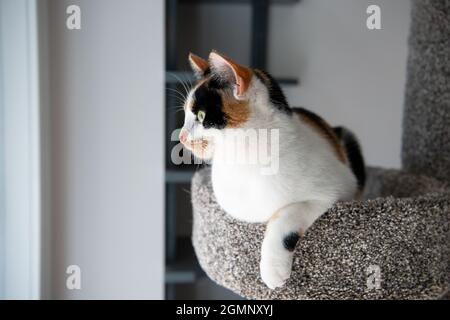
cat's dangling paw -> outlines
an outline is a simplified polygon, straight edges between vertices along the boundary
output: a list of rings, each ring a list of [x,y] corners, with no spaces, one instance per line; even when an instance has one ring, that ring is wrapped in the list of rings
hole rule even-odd
[[[262,254],[260,264],[260,274],[263,281],[270,289],[274,289],[283,286],[286,281],[290,277],[291,273],[292,265],[292,257],[276,257],[269,254]]]

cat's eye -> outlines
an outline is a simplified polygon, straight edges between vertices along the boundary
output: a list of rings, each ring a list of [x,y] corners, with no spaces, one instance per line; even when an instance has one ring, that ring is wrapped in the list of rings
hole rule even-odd
[[[206,116],[204,111],[199,111],[197,114],[197,118],[200,123],[204,123],[203,122],[205,118],[205,116]]]

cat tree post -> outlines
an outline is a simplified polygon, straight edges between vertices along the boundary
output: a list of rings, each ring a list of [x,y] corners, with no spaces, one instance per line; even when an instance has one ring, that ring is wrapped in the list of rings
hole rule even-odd
[[[412,4],[412,19],[410,31],[408,69],[403,126],[403,142],[402,159],[404,168],[410,172],[429,175],[446,182],[450,182],[450,0],[414,0]]]

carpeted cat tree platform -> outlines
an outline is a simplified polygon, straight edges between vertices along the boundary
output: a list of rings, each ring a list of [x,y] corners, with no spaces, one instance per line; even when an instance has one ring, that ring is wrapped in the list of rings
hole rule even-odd
[[[265,228],[262,224],[248,224],[237,221],[223,211],[216,202],[211,185],[209,171],[205,169],[197,172],[192,181],[192,199],[194,212],[193,243],[199,262],[209,277],[219,284],[247,298],[254,299],[435,299],[442,298],[448,293],[450,278],[450,51],[450,1],[442,0],[413,0],[411,32],[409,44],[408,79],[406,93],[402,158],[404,169],[400,171],[375,168],[368,168],[368,178],[365,194],[365,201],[338,203],[320,218],[296,245],[292,276],[283,287],[273,290],[266,287],[259,275],[260,250]]]

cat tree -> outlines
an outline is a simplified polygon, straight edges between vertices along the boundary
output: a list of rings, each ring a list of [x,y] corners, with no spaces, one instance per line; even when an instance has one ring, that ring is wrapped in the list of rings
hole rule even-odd
[[[210,278],[219,284],[247,298],[254,299],[434,299],[444,297],[449,288],[450,274],[450,52],[450,0],[414,0],[412,10],[412,20],[409,43],[408,75],[403,130],[402,170],[389,170],[378,168],[369,168],[365,197],[366,201],[338,203],[320,218],[296,245],[292,276],[284,286],[275,290],[268,289],[259,276],[260,250],[265,228],[262,224],[248,224],[237,221],[223,211],[216,202],[211,185],[209,171],[205,169],[197,172],[192,181],[192,197],[194,217],[193,234],[193,244],[200,264]]]

